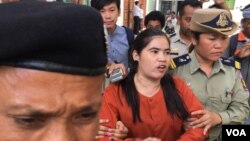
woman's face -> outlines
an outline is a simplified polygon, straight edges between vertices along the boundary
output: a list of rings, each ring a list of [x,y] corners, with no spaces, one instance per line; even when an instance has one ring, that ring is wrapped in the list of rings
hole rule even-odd
[[[147,46],[142,50],[140,54],[138,54],[135,50],[133,53],[133,59],[136,61],[138,61],[138,74],[148,78],[157,80],[158,79],[160,80],[165,74],[168,69],[170,62],[171,57],[170,55],[170,51],[169,44],[165,36],[154,36]]]
[[[198,60],[198,61],[207,62],[212,62],[216,61],[221,57],[228,46],[229,42],[228,36],[215,33],[203,33],[199,35],[201,36],[200,37],[198,41],[196,39],[192,38],[192,43],[193,43],[195,47],[194,49],[196,53]]]

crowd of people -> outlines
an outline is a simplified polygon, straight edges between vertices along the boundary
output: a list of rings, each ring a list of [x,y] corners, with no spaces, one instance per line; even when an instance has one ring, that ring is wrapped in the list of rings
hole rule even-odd
[[[121,11],[120,0],[91,0],[91,6],[86,6],[60,2],[49,2],[33,0],[16,0],[12,2],[0,4],[0,85],[0,140],[7,141],[90,141],[94,140],[143,141],[210,141],[221,140],[222,125],[229,124],[250,124],[246,122],[249,116],[249,95],[250,81],[248,76],[250,60],[250,4],[243,8],[242,30],[236,34],[239,26],[232,20],[232,16],[224,0],[214,0],[215,4],[207,9],[201,8],[204,0],[196,1],[187,0],[181,3],[177,16],[174,11],[170,12],[171,16],[167,17],[161,12],[155,10],[150,12],[144,17],[136,14],[141,13],[139,1],[135,1],[135,17],[134,30],[116,24]],[[170,21],[172,27],[177,22],[180,27],[178,31],[171,32],[164,32]],[[144,30],[137,24],[144,18]],[[118,78],[115,83],[111,78]]]

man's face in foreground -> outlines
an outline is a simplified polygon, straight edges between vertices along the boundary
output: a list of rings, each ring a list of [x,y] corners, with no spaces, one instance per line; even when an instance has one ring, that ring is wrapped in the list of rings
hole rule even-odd
[[[26,69],[7,67],[0,67],[0,135],[1,141],[89,141],[94,140],[94,136],[96,135],[98,128],[98,113],[101,102],[101,91],[103,75],[92,77],[73,75],[32,70]]]

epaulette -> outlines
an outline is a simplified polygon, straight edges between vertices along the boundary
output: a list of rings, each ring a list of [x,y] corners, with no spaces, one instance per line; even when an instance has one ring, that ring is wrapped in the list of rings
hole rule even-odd
[[[188,54],[184,54],[184,55],[177,57],[173,59],[171,59],[170,64],[170,69],[174,69],[185,64],[188,64],[191,60],[190,56]]]
[[[236,61],[235,60],[223,57],[221,57],[221,62],[226,65],[229,66],[233,67],[237,69],[241,69],[241,65],[240,62]]]
[[[170,38],[170,35],[166,33],[167,38]]]
[[[170,38],[175,36],[177,34],[175,33],[171,33],[173,34],[169,34],[169,36]]]

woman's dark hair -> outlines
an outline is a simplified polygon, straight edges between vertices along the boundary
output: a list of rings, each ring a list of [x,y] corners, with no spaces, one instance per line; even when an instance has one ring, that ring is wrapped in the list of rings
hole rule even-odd
[[[199,32],[191,31],[191,33],[195,40],[198,42],[200,38],[200,35],[203,33]],[[191,53],[193,51],[194,47],[194,46],[192,43],[191,46],[189,48],[188,52]]]
[[[165,16],[162,12],[158,11],[152,11],[145,16],[144,25],[147,26],[150,20],[151,21],[159,21],[161,25],[161,28],[163,28],[165,24]]]
[[[128,104],[131,108],[132,110],[133,120],[134,124],[137,121],[142,121],[140,115],[140,101],[137,89],[136,89],[134,81],[134,77],[137,71],[138,67],[138,62],[134,61],[132,56],[132,52],[135,51],[139,54],[141,54],[142,50],[153,40],[153,37],[157,36],[161,36],[165,37],[168,41],[168,43],[170,43],[165,33],[159,30],[153,29],[146,29],[137,36],[135,40],[134,45],[130,52],[129,53],[130,73],[128,75],[125,79],[121,81],[122,88],[124,92],[124,95]],[[164,98],[166,106],[169,112],[172,116],[177,115],[180,119],[184,119],[185,121],[189,115],[175,85],[175,83],[171,75],[170,74],[166,74],[161,80],[161,86],[163,90]]]
[[[104,9],[103,8],[103,7],[112,3],[115,3],[116,4],[119,11],[120,11],[120,0],[91,0],[91,7],[93,7],[97,9],[98,10]]]

